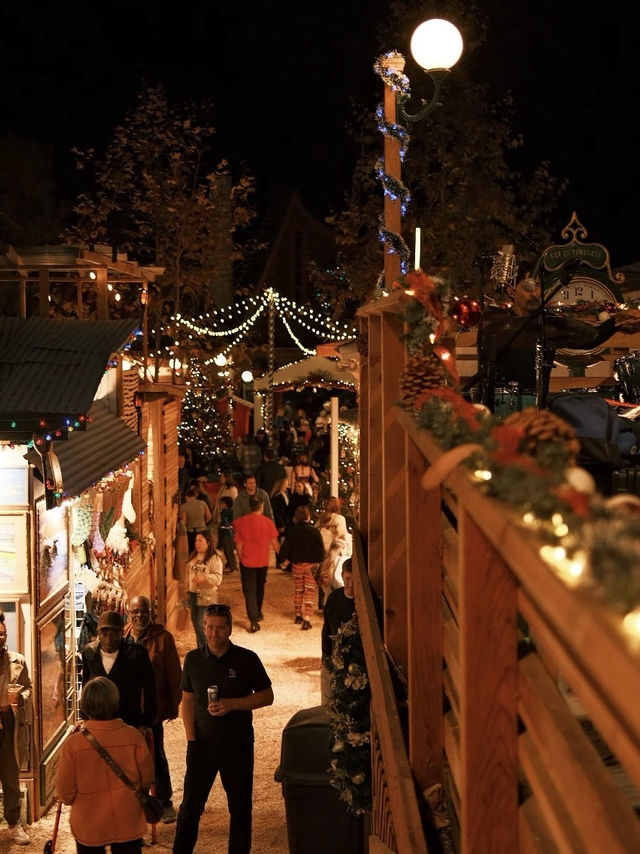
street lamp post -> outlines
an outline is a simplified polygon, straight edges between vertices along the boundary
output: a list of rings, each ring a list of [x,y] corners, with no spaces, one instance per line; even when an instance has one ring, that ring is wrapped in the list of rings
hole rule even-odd
[[[434,88],[430,102],[422,100],[420,110],[414,114],[408,113],[406,107],[410,97],[394,83],[404,70],[404,58],[398,53],[391,53],[380,60],[381,67],[389,73],[383,77],[385,83],[384,116],[387,127],[395,126],[398,117],[407,130],[415,123],[423,119],[441,105],[440,98],[442,86],[450,69],[460,58],[463,46],[461,34],[454,25],[444,19],[431,19],[417,26],[412,37],[410,46],[413,57],[431,78]],[[397,135],[385,132],[384,161],[385,173],[391,181],[400,184],[401,174],[400,142]],[[385,193],[384,220],[386,235],[401,235],[401,199],[396,195]],[[384,276],[387,287],[400,276],[402,260],[385,239]]]

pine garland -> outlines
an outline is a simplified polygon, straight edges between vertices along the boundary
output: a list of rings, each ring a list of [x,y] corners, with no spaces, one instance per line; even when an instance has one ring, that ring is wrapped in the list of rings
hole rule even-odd
[[[329,708],[333,739],[332,751],[334,755],[330,769],[330,782],[339,792],[339,796],[351,813],[360,814],[370,811],[372,802],[371,787],[370,718],[370,704],[371,694],[362,642],[356,618],[342,624],[335,635],[330,665],[333,696]]]

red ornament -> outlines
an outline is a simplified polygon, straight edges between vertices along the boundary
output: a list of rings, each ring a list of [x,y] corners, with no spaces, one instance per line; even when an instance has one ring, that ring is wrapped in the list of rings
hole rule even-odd
[[[453,303],[450,311],[450,315],[462,328],[470,328],[474,326],[479,322],[481,314],[481,308],[478,301],[465,295],[460,298],[456,298]]]

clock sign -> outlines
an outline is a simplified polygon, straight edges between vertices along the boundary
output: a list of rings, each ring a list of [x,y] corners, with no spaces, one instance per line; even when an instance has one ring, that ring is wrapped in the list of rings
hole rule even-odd
[[[616,290],[591,276],[579,274],[573,277],[550,298],[548,304],[556,306],[565,305],[573,305],[579,303],[587,303],[604,304],[609,303],[618,304],[622,299]],[[546,290],[551,290],[556,286],[554,281],[545,285]]]

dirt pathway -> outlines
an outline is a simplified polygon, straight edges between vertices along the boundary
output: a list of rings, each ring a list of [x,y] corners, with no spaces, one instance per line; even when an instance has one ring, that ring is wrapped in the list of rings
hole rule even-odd
[[[293,621],[293,584],[291,576],[273,567],[270,571],[266,588],[262,631],[249,635],[238,571],[225,576],[218,600],[231,604],[234,616],[233,642],[253,649],[259,654],[273,682],[275,701],[274,706],[254,712],[255,748],[253,854],[287,854],[288,850],[284,800],[281,785],[274,781],[274,773],[279,763],[282,731],[295,712],[319,704],[320,694],[320,631],[323,615],[317,611],[311,630],[303,632]],[[224,794],[218,778],[214,786],[201,822],[196,854],[226,851],[228,838],[228,816]],[[181,802],[186,741],[181,719],[165,724],[165,742],[171,770],[176,809]],[[0,831],[0,851],[41,850],[53,832],[54,808],[28,830],[33,840],[30,848],[8,845]],[[75,854],[75,844],[68,827],[68,808],[64,807],[55,854]],[[171,851],[175,825],[158,824],[156,849],[160,852]],[[181,657],[196,644],[190,624],[188,630],[174,633]],[[150,832],[145,839],[152,841]]]

